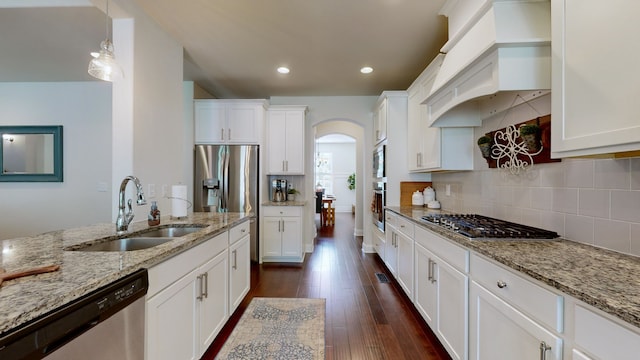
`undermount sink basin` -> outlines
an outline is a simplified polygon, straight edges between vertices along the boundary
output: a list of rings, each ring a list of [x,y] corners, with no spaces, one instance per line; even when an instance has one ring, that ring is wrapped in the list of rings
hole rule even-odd
[[[81,251],[130,251],[148,249],[175,239],[170,237],[161,238],[157,237],[132,237],[130,238],[125,238],[91,244],[72,250]]]
[[[88,242],[83,243],[66,248],[67,251],[131,251],[147,249],[154,247],[173,240],[178,237],[187,235],[203,229],[207,225],[187,225],[185,226],[169,226],[149,229],[125,235],[119,238],[106,238],[101,240]]]
[[[193,233],[202,229],[202,226],[175,227],[171,227],[159,228],[152,228],[135,234],[130,237],[160,238],[170,237],[169,238],[175,237],[179,237]]]

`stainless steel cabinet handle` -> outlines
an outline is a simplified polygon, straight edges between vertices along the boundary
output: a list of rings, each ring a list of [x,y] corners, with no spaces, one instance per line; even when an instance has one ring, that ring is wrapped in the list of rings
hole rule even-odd
[[[224,128],[221,128],[221,135],[220,139],[223,140],[224,140]]]
[[[203,287],[203,275],[198,275],[197,278],[199,290],[199,294],[197,297],[198,300],[202,301],[204,296]]]
[[[507,283],[501,280],[497,281],[497,286],[502,289],[503,288],[507,287]]]
[[[203,276],[204,289],[204,293],[203,294],[204,298],[207,298],[208,296],[208,273],[204,273]]]
[[[435,269],[436,263],[435,261],[431,261],[430,268],[431,266],[430,271],[432,275],[431,280],[432,283],[435,283],[437,280],[435,276]]]
[[[432,282],[433,278],[432,269],[432,261],[429,257],[428,262],[428,280]]]
[[[542,341],[540,343],[540,360],[546,360],[546,354],[548,350],[551,350],[551,346],[547,345],[546,342]]]
[[[231,140],[231,130],[229,127],[228,131],[228,135],[226,136],[228,136],[228,140]]]
[[[233,250],[232,255],[233,253],[233,262],[232,269],[236,270],[237,268],[237,250]]]
[[[285,160],[285,169],[288,173],[288,160]]]
[[[282,232],[285,232],[285,223],[283,219],[282,222]]]

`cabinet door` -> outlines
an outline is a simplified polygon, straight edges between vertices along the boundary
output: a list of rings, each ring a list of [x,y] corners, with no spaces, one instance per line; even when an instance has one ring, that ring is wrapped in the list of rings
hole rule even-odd
[[[302,111],[286,111],[286,140],[285,169],[287,174],[304,175],[304,114]]]
[[[552,115],[552,156],[561,157],[587,155],[636,150],[640,149],[640,125],[638,121],[636,100],[640,95],[637,60],[640,56],[640,44],[637,40],[637,35],[640,31],[640,24],[637,20],[638,7],[636,2],[625,0],[600,1],[596,0],[552,0]],[[604,48],[592,44],[606,44],[616,51],[612,53]],[[593,21],[595,13],[599,23],[607,26],[595,26]]]
[[[386,139],[387,135],[387,112],[388,106],[387,101],[385,98],[378,106],[376,114],[376,120],[374,124],[375,129],[375,133],[374,135],[376,143]]]
[[[263,249],[263,256],[282,256],[282,234],[281,230],[282,226],[282,222],[280,217],[269,217],[265,216],[263,219],[263,234],[264,238],[262,243]]]
[[[395,276],[397,276],[397,247],[396,243],[397,239],[397,234],[396,230],[391,227],[387,227],[386,232],[385,230],[386,238],[385,259],[385,263],[389,271]]]
[[[224,104],[204,101],[195,102],[194,108],[195,126],[195,144],[213,144],[225,142],[226,136],[225,129],[226,109]]]
[[[197,336],[197,324],[196,293],[198,289],[197,279],[198,271],[195,270],[147,300],[146,309],[146,342],[145,359],[150,360],[200,359],[200,357],[194,340]]]
[[[398,232],[396,239],[397,239],[397,254],[398,258],[397,269],[397,280],[407,296],[413,301],[414,297],[413,291],[414,291],[413,281],[414,275],[414,240]]]
[[[268,111],[267,136],[267,144],[268,148],[267,153],[267,172],[270,174],[283,174],[285,171],[286,149],[286,135],[285,131],[286,127],[286,111],[274,110]]]
[[[437,286],[432,282],[433,276],[433,271],[432,260],[435,255],[419,244],[415,244],[415,285],[414,304],[427,323],[432,329],[436,329],[437,301]]]
[[[228,104],[227,115],[227,127],[225,136],[228,143],[245,144],[259,143],[259,132],[261,128],[260,120],[263,118],[263,111],[262,105],[237,103]]]
[[[422,136],[420,120],[421,121],[420,113],[421,109],[420,99],[422,98],[419,86],[409,90],[408,99],[408,112],[407,135],[407,163],[409,171],[415,171],[420,169],[422,165]]]
[[[437,288],[437,324],[434,330],[453,359],[467,359],[467,343],[468,315],[467,311],[468,287],[468,276],[452,267],[452,266],[435,255],[432,260],[434,262],[433,269],[433,275],[435,279],[435,284]]]
[[[472,281],[470,292],[470,320],[469,324],[470,334],[470,359],[481,360],[487,359],[498,360],[510,360],[514,359],[529,360],[538,360],[544,358],[548,360],[562,360],[563,344],[561,339],[478,284]],[[546,357],[541,356],[544,351]],[[546,352],[545,347],[550,347]]]
[[[293,257],[300,258],[302,253],[302,238],[301,217],[282,217],[283,224],[282,235],[282,256]]]
[[[250,236],[246,235],[240,240],[232,245],[229,250],[229,271],[230,275],[229,290],[229,307],[230,305],[229,315],[231,315],[242,301],[250,288]]]
[[[199,301],[198,308],[199,340],[198,344],[199,356],[203,354],[227,321],[229,315],[228,310],[228,251],[225,250],[199,268],[198,272],[199,280],[198,292],[195,298]],[[174,331],[181,328],[175,326]]]

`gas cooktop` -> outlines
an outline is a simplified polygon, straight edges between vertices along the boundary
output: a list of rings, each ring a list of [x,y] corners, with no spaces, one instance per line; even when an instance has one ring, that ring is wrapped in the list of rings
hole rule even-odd
[[[510,222],[475,214],[432,214],[430,215],[422,216],[422,220],[432,224],[440,226],[465,236],[473,240],[490,240],[494,239],[503,240],[550,240],[560,237],[556,232]]]

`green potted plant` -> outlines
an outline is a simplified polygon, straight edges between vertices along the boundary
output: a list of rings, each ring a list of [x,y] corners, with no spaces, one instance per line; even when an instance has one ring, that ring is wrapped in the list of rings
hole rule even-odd
[[[477,140],[477,143],[484,158],[489,158],[491,155],[491,147],[493,142],[490,136],[484,135]]]
[[[296,195],[296,194],[300,194],[300,192],[294,188],[289,188],[287,191],[287,200],[290,201],[295,201]]]
[[[349,191],[350,190],[354,190],[355,188],[355,173],[354,173],[350,175],[349,176],[347,180],[348,184]]]
[[[541,146],[540,137],[540,127],[536,124],[524,124],[519,128],[520,136],[524,142],[527,149],[530,153],[535,153],[539,151]]]

